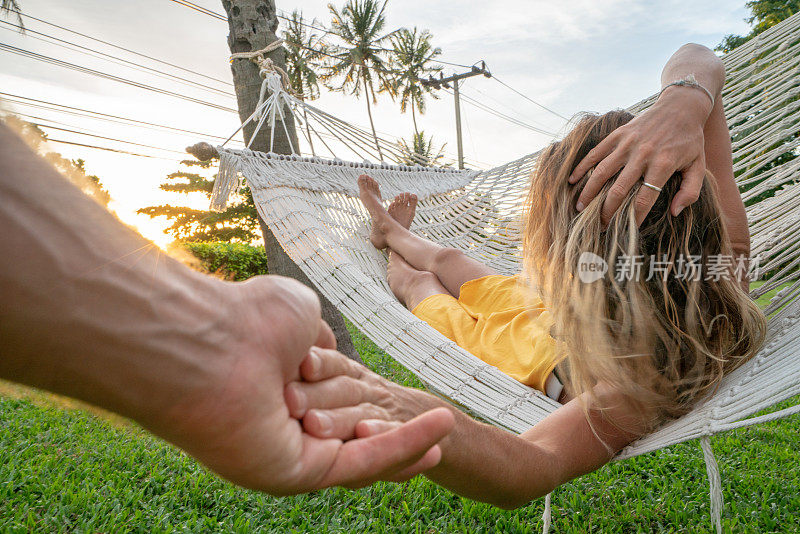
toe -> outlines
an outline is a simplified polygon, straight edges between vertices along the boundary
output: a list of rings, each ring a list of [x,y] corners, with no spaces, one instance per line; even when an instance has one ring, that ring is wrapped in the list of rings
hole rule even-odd
[[[373,178],[368,175],[364,174],[359,176],[358,180],[359,184],[369,189],[374,189],[377,184]]]

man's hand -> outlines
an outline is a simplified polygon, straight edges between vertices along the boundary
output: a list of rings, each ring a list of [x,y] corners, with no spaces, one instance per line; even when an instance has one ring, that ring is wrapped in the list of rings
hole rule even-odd
[[[650,109],[615,131],[588,153],[571,174],[569,181],[574,184],[581,180],[590,169],[594,168],[579,197],[576,208],[579,212],[594,199],[607,181],[620,171],[607,196],[602,209],[603,224],[608,223],[636,182],[643,178],[646,183],[662,188],[674,173],[679,171],[683,173],[682,186],[671,202],[670,211],[676,217],[683,208],[697,200],[706,170],[703,128],[711,109],[710,99],[701,91],[694,88],[670,87]],[[658,191],[642,186],[636,197],[636,217],[638,225],[642,223],[658,197]]]
[[[300,367],[302,381],[292,382],[286,388],[286,402],[292,416],[302,420],[305,430],[313,435],[326,438],[350,439],[363,434],[365,420],[381,420],[404,423],[430,410],[449,410],[443,402],[431,395],[419,390],[403,387],[389,381],[333,350],[313,349]]]
[[[324,350],[348,361],[346,357],[335,351],[335,339],[327,324],[321,321],[318,298],[310,289],[288,278],[270,276],[257,278],[229,288],[240,296],[234,307],[242,326],[221,358],[222,380],[178,406],[170,415],[169,433],[179,429],[179,437],[167,436],[211,468],[237,484],[279,495],[293,494],[336,485],[360,487],[381,479],[393,479],[399,471],[410,477],[437,464],[442,455],[436,443],[450,431],[454,423],[452,414],[442,409],[423,414],[405,424],[373,437],[344,442],[354,436],[315,436],[305,432],[297,419],[291,416],[284,399],[284,388],[288,382],[300,379],[299,366],[309,353]]]
[[[312,345],[334,349],[333,332],[321,321],[319,301],[310,289],[290,279],[274,276],[259,277],[243,283],[227,283],[192,270],[167,256],[90,199],[27,148],[17,136],[0,124],[0,287],[0,378],[74,397],[126,416],[190,453],[213,470],[240,485],[282,495],[336,485],[359,486],[404,470],[411,473],[427,469],[439,462],[440,450],[435,444],[453,428],[453,416],[446,409],[424,414],[391,432],[363,440],[320,439],[304,432],[299,422],[290,416],[284,397],[284,385],[300,378],[299,367]]]

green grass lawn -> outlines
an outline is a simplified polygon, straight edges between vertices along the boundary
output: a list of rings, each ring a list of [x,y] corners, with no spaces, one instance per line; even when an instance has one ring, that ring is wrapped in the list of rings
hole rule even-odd
[[[515,511],[505,511],[453,495],[420,477],[404,484],[382,483],[357,491],[331,489],[297,497],[275,498],[237,488],[205,470],[192,459],[126,421],[61,398],[6,384],[0,384],[0,532],[274,532],[540,532],[543,498]],[[700,447],[692,441],[624,462],[614,463],[559,488],[553,495],[553,532],[710,532],[708,484]],[[726,532],[800,532],[800,418],[796,417],[712,437],[722,475],[725,504],[723,518]],[[355,341],[368,366],[385,376],[408,385],[418,385],[417,380],[355,331]]]

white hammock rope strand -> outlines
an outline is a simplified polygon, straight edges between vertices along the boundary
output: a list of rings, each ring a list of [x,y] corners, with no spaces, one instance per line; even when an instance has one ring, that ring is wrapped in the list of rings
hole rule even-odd
[[[721,515],[723,504],[723,498],[721,486],[721,478],[717,462],[708,436],[703,436],[700,440],[701,448],[704,456],[710,488],[710,512],[713,525],[714,524],[717,534],[722,534],[722,528]]]
[[[551,497],[552,493],[548,493],[545,497],[544,509],[542,518],[543,522],[543,526],[542,530],[543,534],[548,534],[550,530],[551,524]]]

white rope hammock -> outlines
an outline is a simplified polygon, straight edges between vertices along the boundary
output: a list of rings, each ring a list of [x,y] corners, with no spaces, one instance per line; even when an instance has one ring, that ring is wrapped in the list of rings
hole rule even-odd
[[[386,199],[408,190],[421,198],[412,230],[442,245],[456,248],[506,275],[520,272],[520,224],[522,207],[536,153],[484,172],[422,167],[379,165],[219,148],[221,163],[211,206],[219,210],[245,176],[259,212],[287,253],[341,312],[392,357],[418,376],[431,390],[466,411],[494,425],[517,433],[527,430],[561,405],[474,357],[409,312],[394,298],[386,282],[387,257],[369,244],[369,217],[357,196],[356,177],[367,172],[379,182]],[[783,285],[764,312],[770,315],[767,342],[757,356],[724,379],[715,395],[698,404],[690,413],[625,448],[617,459],[627,458],[700,437],[712,489],[712,519],[720,532],[722,500],[720,477],[708,438],[719,432],[781,418],[800,411],[800,404],[753,418],[756,413],[800,394],[800,232],[800,111],[800,14],[795,15],[724,56],[728,77],[723,97],[733,140],[734,169],[745,200],[751,229],[752,250],[768,280],[753,293],[754,298]],[[263,122],[290,110],[298,120],[310,114],[335,132],[347,131],[350,144],[360,144],[368,151],[376,147],[372,136],[289,95],[273,82],[270,97],[263,100],[253,117]],[[383,153],[400,161],[408,158],[397,145],[381,139]],[[635,113],[648,108],[654,96],[630,108]],[[302,122],[298,130],[312,130]],[[780,188],[773,196],[764,193]]]

